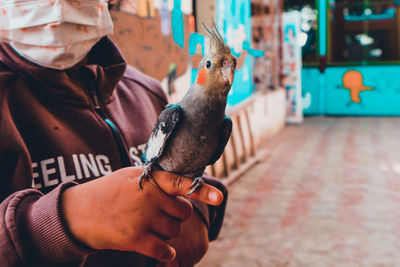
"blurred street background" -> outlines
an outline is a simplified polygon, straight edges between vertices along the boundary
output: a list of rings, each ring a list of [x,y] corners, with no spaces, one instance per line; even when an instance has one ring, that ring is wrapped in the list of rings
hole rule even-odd
[[[330,118],[315,117],[306,119],[302,126],[288,126],[276,137],[268,141],[263,147],[272,153],[270,157],[250,170],[231,186],[225,223],[219,239],[212,243],[208,253],[198,266],[204,267],[215,266],[328,266],[400,266],[400,161],[399,118]]]
[[[400,0],[137,0],[112,0],[113,8],[114,33],[111,37],[119,46],[128,62],[141,71],[159,80],[172,103],[179,100],[196,78],[198,64],[209,48],[208,36],[202,24],[210,25],[214,23],[238,60],[233,86],[228,97],[227,115],[232,118],[234,129],[222,158],[206,171],[226,183],[230,191],[226,219],[219,239],[213,243],[199,266],[400,266],[400,144],[398,136],[400,117]]]

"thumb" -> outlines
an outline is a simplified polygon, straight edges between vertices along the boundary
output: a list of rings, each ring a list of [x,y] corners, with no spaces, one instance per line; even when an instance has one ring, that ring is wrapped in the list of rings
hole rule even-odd
[[[180,196],[184,196],[193,199],[195,199],[206,204],[218,206],[222,203],[223,199],[223,194],[220,190],[215,187],[205,183],[197,190],[190,195],[186,195],[190,192],[192,182],[193,184],[193,179],[184,176],[171,173],[163,171],[155,171],[152,173],[159,187],[166,193],[170,195]]]

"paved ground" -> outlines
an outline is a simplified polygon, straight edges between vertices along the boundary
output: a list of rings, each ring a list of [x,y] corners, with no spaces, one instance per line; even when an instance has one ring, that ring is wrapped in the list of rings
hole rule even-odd
[[[400,118],[327,118],[316,117],[307,119],[302,126],[288,126],[276,137],[268,141],[265,146],[271,153],[271,157],[265,162],[255,166],[230,187],[230,197],[225,221],[219,240],[213,242],[206,256],[197,267],[232,266],[305,266],[309,267],[330,266],[400,266]]]

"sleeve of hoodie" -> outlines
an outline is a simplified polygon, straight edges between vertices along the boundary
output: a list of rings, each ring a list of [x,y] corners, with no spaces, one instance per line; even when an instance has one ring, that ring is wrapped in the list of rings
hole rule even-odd
[[[76,184],[72,182],[60,185],[48,194],[44,195],[38,190],[30,189],[33,175],[29,153],[23,141],[11,119],[8,110],[4,105],[0,105],[0,202],[0,266],[20,266],[29,265],[42,266],[54,263],[77,261],[81,261],[85,255],[92,251],[75,241],[67,231],[66,226],[61,215],[61,194],[67,188]]]
[[[210,184],[216,187],[221,190],[224,195],[224,201],[219,207],[209,206],[205,204],[195,200],[189,199],[187,200],[191,201],[195,209],[201,216],[204,222],[207,226],[209,230],[209,240],[212,241],[216,239],[220,231],[222,224],[225,212],[225,208],[227,199],[227,190],[225,186],[218,180],[207,175],[204,174],[205,182]],[[130,79],[134,80],[140,84],[153,95],[155,95],[158,99],[160,104],[159,108],[160,114],[168,102],[167,97],[159,82],[156,80],[147,76],[130,66],[128,66],[125,75]]]
[[[60,201],[62,192],[67,188],[74,185],[74,183],[67,183],[59,186],[48,194],[44,195],[38,191],[33,189],[28,189],[19,191],[11,195],[0,203],[0,217],[1,221],[0,234],[0,262],[6,266],[33,265],[48,265],[52,263],[78,262],[93,251],[73,239],[66,229],[62,216]]]

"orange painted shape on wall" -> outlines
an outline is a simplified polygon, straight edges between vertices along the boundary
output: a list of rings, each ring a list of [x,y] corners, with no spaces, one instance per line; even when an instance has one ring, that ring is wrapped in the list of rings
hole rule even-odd
[[[349,90],[350,91],[350,95],[352,102],[356,103],[360,103],[361,102],[360,93],[363,91],[369,90],[373,90],[374,88],[369,86],[365,86],[363,81],[363,77],[361,73],[359,71],[351,70],[352,71],[347,71],[343,76],[343,87]]]

